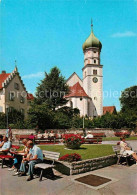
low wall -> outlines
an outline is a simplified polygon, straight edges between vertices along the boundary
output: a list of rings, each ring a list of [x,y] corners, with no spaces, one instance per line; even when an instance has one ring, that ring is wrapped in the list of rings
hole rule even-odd
[[[98,158],[85,160],[80,161],[71,163],[64,162],[60,161],[61,162],[57,163],[56,169],[64,174],[69,175],[73,175],[87,172],[98,169],[109,166],[115,164],[116,164],[117,160],[117,159],[116,155],[108,155],[110,156],[106,156]]]
[[[86,132],[91,131],[91,133],[105,133],[106,137],[115,137],[114,132],[115,131],[111,129],[95,128],[93,129],[86,129]],[[30,133],[36,134],[36,130],[32,129],[12,129],[13,135],[23,135],[32,134]],[[75,133],[75,132],[79,133],[83,133],[83,130],[81,129],[49,129],[46,131],[50,131],[53,130],[54,132],[67,133]],[[6,131],[6,129],[0,129],[0,134],[3,134],[4,135]]]

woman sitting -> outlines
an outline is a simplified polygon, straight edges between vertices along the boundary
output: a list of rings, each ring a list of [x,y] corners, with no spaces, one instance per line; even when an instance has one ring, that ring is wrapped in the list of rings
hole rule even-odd
[[[124,136],[120,138],[121,142],[120,140],[120,145],[121,151],[120,149],[120,154],[124,155],[128,155],[126,154],[131,155],[132,155],[132,156],[136,161],[136,165],[137,163],[137,155],[133,150],[132,152],[130,145],[129,147],[127,142],[126,144],[125,137]]]

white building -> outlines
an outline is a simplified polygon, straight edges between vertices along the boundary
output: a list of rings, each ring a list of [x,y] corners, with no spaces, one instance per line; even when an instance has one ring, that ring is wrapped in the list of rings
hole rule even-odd
[[[67,83],[70,87],[70,94],[65,97],[69,100],[66,106],[70,106],[74,108],[79,108],[81,117],[82,115],[90,117],[94,117],[103,115],[102,95],[103,87],[103,74],[102,70],[104,66],[100,64],[100,56],[102,45],[100,41],[96,38],[93,32],[93,25],[91,25],[91,33],[89,37],[86,40],[83,45],[84,61],[84,67],[82,68],[83,74],[83,79],[81,80],[77,74],[75,72],[68,78]]]

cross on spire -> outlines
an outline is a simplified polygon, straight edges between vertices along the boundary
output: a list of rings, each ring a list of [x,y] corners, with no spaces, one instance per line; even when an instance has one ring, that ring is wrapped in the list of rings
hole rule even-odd
[[[93,21],[91,17],[91,30],[93,33]]]

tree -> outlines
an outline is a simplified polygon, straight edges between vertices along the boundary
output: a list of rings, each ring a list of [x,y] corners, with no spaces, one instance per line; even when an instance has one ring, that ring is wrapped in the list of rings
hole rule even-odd
[[[29,116],[29,123],[31,123],[34,128],[37,126],[38,126],[38,128],[43,130],[49,128],[53,128],[55,126],[54,119],[54,112],[50,109],[47,107],[46,103],[41,103],[43,104],[38,105],[34,103],[32,103],[31,107],[28,112]]]
[[[129,88],[126,88],[122,93],[120,99],[121,108],[121,112],[124,113],[137,114],[137,86],[133,86]]]
[[[56,67],[53,67],[48,75],[45,71],[45,77],[41,82],[37,88],[37,90],[35,102],[38,104],[46,103],[47,106],[54,111],[55,111],[56,108],[63,105],[67,103],[67,101],[64,96],[68,94],[69,93],[69,89],[68,85],[67,85],[64,77],[60,74],[60,70]]]

